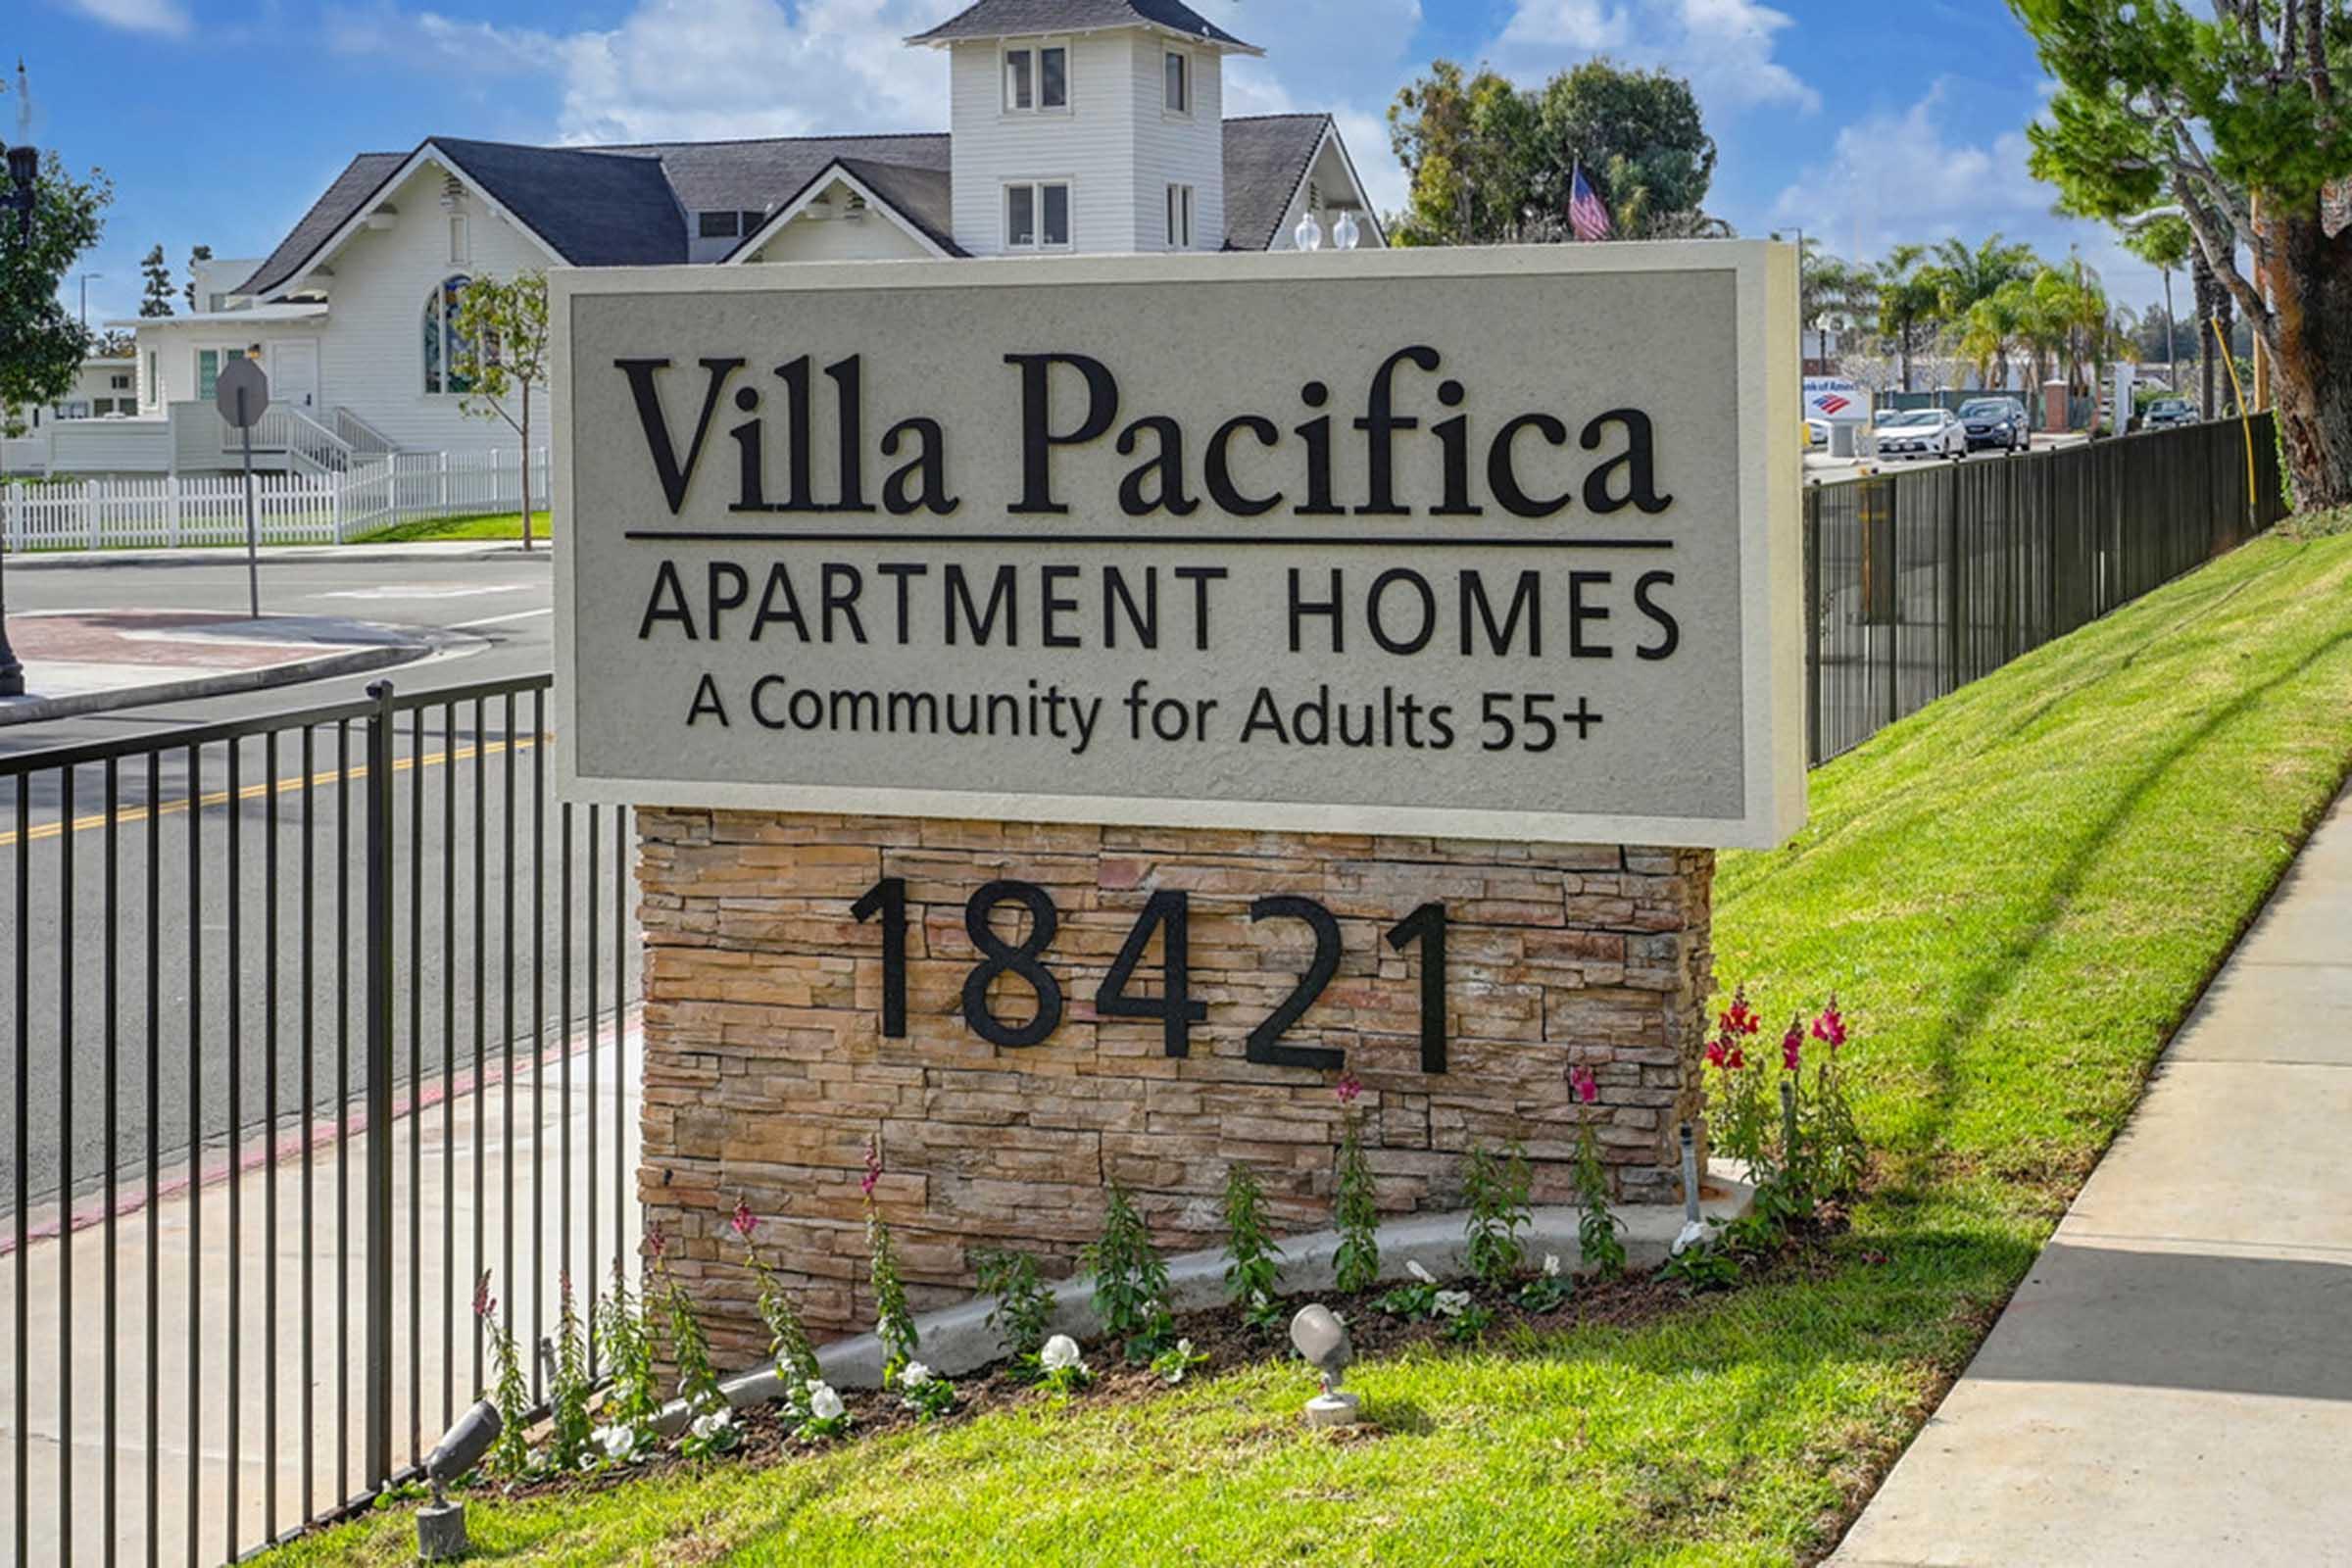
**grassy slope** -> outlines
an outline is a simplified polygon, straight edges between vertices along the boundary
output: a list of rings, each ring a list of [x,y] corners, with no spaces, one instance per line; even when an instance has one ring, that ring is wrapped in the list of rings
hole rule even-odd
[[[423,519],[371,532],[354,542],[369,544],[402,543],[427,541],[519,541],[521,537],[520,513],[475,514],[456,517]],[[534,512],[533,539],[544,544],[550,537],[548,512]]]
[[[1767,1015],[1838,989],[1859,1024],[1866,1127],[1888,1156],[1877,1191],[1815,1278],[1782,1277],[1637,1330],[1587,1328],[1538,1342],[1368,1364],[1356,1380],[1386,1435],[1342,1446],[1308,1438],[1295,1417],[1304,1388],[1295,1370],[1250,1369],[1126,1409],[1030,1409],[751,1473],[740,1468],[621,1488],[592,1499],[477,1507],[476,1538],[510,1559],[576,1563],[1255,1562],[1782,1563],[1820,1552],[1965,1359],[2132,1102],[2153,1057],[2338,786],[2352,741],[2352,538],[2265,541],[1960,694],[1815,775],[1812,826],[1786,851],[1725,858],[1718,913],[1722,979],[1751,978]],[[402,1562],[410,1536],[404,1515],[371,1521],[296,1548],[291,1562]]]

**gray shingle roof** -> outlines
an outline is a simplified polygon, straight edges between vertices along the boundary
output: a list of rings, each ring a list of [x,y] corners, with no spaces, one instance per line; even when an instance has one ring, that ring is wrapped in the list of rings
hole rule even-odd
[[[1180,0],[979,0],[968,9],[908,42],[938,44],[963,39],[1014,37],[1138,25],[1158,26],[1204,41],[1247,50],[1255,48],[1214,24]]]
[[[1263,252],[1272,246],[1288,208],[1332,122],[1328,114],[1306,114],[1229,119],[1224,125],[1225,191],[1228,250]]]
[[[229,293],[260,294],[289,281],[297,270],[389,176],[408,161],[410,153],[365,153],[357,156],[250,277]]]
[[[688,259],[687,214],[704,210],[777,211],[837,163],[951,255],[963,254],[954,243],[950,137],[943,132],[872,136],[781,138],[578,148],[546,148],[437,137],[430,142],[573,266],[674,265]],[[1225,122],[1227,249],[1263,251],[1268,247],[1331,120],[1324,114],[1231,119]],[[383,187],[416,155],[369,153],[356,158],[237,293],[262,295],[299,279],[336,232],[384,194]]]

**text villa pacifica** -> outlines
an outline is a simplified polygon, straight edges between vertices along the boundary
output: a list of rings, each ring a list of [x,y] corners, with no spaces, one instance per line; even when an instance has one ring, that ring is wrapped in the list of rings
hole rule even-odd
[[[1525,1144],[1540,1203],[1565,1201],[1579,1126],[1592,1120],[1622,1199],[1678,1200],[1677,1125],[1698,1115],[1714,845],[1776,842],[1801,817],[1801,768],[1789,788],[1784,644],[1757,621],[1795,581],[1753,416],[1783,347],[1785,257],[1740,244],[1717,266],[1479,261],[1384,255],[1314,289],[1253,258],[991,270],[919,264],[683,286],[657,272],[561,275],[564,782],[573,796],[640,806],[647,1065],[643,1199],[739,1360],[764,1348],[728,1214],[741,1198],[765,1218],[760,1245],[825,1331],[870,1328],[859,1176],[865,1141],[881,1139],[879,1189],[918,1308],[969,1296],[977,1251],[1013,1246],[1064,1271],[1099,1228],[1105,1182],[1133,1189],[1163,1248],[1213,1247],[1228,1164],[1251,1163],[1284,1229],[1327,1228],[1344,1109],[1331,1085],[1351,1071],[1385,1210],[1458,1207],[1465,1151]],[[1600,1101],[1578,1104],[1569,1068],[1592,1067]]]

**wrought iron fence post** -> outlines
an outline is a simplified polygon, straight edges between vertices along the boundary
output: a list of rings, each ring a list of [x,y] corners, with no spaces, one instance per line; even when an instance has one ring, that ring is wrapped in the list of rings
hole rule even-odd
[[[365,1212],[366,1248],[364,1484],[372,1488],[390,1477],[392,1448],[393,1164],[392,1135],[394,977],[392,967],[394,886],[392,863],[394,716],[392,683],[383,680],[367,688],[375,710],[366,719],[366,942],[364,1061],[367,1143]]]

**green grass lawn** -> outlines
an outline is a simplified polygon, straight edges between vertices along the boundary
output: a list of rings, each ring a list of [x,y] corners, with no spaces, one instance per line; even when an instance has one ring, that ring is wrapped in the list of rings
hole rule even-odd
[[[1856,1022],[1863,1123],[1886,1157],[1873,1191],[1820,1261],[1636,1328],[1592,1327],[1470,1350],[1418,1350],[1352,1373],[1381,1434],[1348,1444],[1309,1436],[1297,1417],[1306,1387],[1298,1368],[1236,1371],[1143,1405],[1016,1409],[760,1469],[719,1464],[589,1495],[475,1504],[474,1535],[493,1561],[636,1563],[1788,1563],[1821,1554],[1966,1360],[2133,1102],[2154,1057],[2336,790],[2352,751],[2352,537],[2266,539],[1941,703],[1813,776],[1811,826],[1786,850],[1724,858],[1718,908],[1718,976],[1748,981],[1767,1019],[1837,991]],[[405,1563],[414,1545],[409,1516],[397,1510],[294,1546],[285,1563]]]
[[[373,531],[357,539],[356,543],[374,544],[442,541],[518,541],[522,538],[520,513],[471,514],[445,518],[429,518]],[[534,512],[533,540],[544,543],[550,538],[548,512]]]

